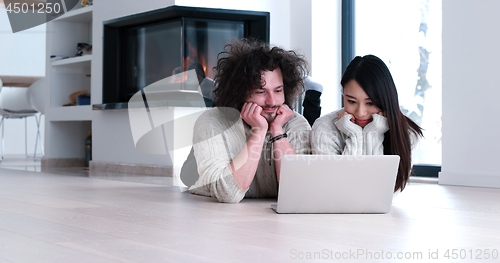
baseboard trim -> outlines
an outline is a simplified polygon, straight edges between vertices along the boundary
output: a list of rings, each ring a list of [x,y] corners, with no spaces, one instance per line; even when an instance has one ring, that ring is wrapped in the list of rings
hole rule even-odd
[[[46,158],[42,158],[41,162],[41,166],[42,168],[55,167],[84,167],[85,165],[85,159],[73,158],[52,158],[48,159]]]
[[[500,175],[463,174],[459,173],[451,172],[439,172],[439,184],[444,185],[466,186],[475,187],[498,188],[500,188]]]
[[[438,178],[436,177],[428,177],[414,176],[410,176],[409,179],[408,183],[410,184],[414,183],[421,184],[438,184]]]
[[[161,176],[172,177],[173,173],[173,169],[172,166],[162,166],[150,165],[136,164],[114,163],[108,162],[90,161],[89,167],[90,177],[94,173],[104,172],[121,173],[133,175],[140,175]]]

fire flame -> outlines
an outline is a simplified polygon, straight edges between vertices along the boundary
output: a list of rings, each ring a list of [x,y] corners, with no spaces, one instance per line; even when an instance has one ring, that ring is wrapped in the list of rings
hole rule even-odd
[[[187,51],[188,49],[188,55],[182,59],[182,65],[174,70],[173,75],[183,72],[187,72],[188,71],[190,66],[194,63],[198,63],[202,66],[205,77],[208,77],[206,73],[207,73],[207,66],[206,57],[205,53],[201,50],[198,49],[186,41]],[[179,83],[186,82],[187,80],[187,74],[182,74],[182,77],[179,77],[174,80],[175,83]]]

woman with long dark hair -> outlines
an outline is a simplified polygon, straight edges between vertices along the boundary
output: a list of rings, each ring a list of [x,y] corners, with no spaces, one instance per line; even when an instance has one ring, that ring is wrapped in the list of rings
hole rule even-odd
[[[312,128],[311,143],[313,154],[364,155],[400,155],[399,167],[394,191],[403,190],[408,180],[411,170],[411,156],[412,146],[422,134],[422,129],[415,123],[401,112],[399,105],[397,91],[389,69],[381,59],[372,55],[354,58],[348,66],[341,80],[341,84],[343,88],[343,96],[344,108],[326,115],[316,120]]]

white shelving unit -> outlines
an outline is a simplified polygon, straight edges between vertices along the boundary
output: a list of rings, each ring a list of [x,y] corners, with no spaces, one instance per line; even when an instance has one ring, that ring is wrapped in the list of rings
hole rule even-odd
[[[62,106],[71,102],[69,95],[75,92],[84,91],[91,93],[91,80],[92,55],[87,55],[75,57],[78,43],[92,43],[93,6],[73,10],[47,23],[47,50],[46,77],[49,89],[46,101],[46,138],[47,146],[46,159],[81,159],[85,158],[84,142],[88,132],[91,131],[92,117],[92,110],[91,105],[71,106]],[[70,58],[50,62],[51,55],[66,56]]]
[[[91,105],[82,105],[80,106],[56,107],[51,107],[47,110],[46,115],[49,121],[91,121],[91,117],[92,109]]]
[[[90,67],[90,63],[92,59],[92,55],[87,55],[85,56],[74,57],[70,58],[64,59],[54,61],[51,63],[53,67],[57,66],[72,67]]]
[[[90,24],[91,24],[93,19],[92,20],[93,6],[89,6],[87,7],[79,8],[71,11],[59,17],[52,21],[61,22],[85,23]]]

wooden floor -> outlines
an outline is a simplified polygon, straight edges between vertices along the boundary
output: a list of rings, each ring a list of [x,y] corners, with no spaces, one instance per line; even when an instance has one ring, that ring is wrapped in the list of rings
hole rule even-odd
[[[277,201],[271,199],[245,200],[239,204],[221,204],[210,198],[192,195],[168,184],[162,185],[84,177],[79,173],[53,173],[0,168],[0,262],[66,262],[304,262],[318,261],[333,262],[447,262],[447,255],[451,262],[500,262],[500,189],[443,186],[436,184],[411,183],[403,193],[395,195],[390,214],[374,215],[307,214],[278,215],[269,206]]]

